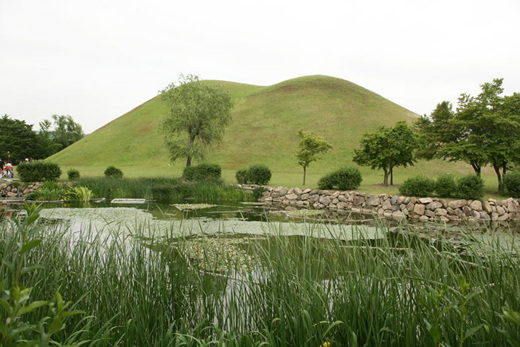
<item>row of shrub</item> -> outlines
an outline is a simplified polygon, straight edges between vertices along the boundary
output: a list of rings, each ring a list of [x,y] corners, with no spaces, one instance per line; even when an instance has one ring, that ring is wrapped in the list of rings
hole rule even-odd
[[[39,161],[35,161],[31,162],[25,162],[20,164],[15,168],[22,181],[27,182],[38,182],[55,181],[59,179],[62,173],[61,169],[58,164]],[[104,172],[105,177],[110,178],[119,178],[123,177],[123,173],[120,169],[110,165]],[[69,180],[76,180],[80,178],[80,174],[78,170],[74,169],[68,169],[67,174]]]
[[[456,198],[476,200],[481,199],[484,195],[484,184],[483,179],[475,175],[466,175],[461,177],[456,180],[451,174],[443,174],[437,178],[437,180],[421,175],[415,176],[407,179],[399,189],[401,195],[409,196],[424,197],[436,195],[436,196],[446,198]]]
[[[481,178],[474,175],[467,175],[456,179],[449,174],[443,174],[435,180],[422,175],[412,177],[406,180],[399,189],[400,194],[407,196],[415,196],[422,197],[435,195],[439,197],[448,198],[481,199],[484,195],[484,184]],[[352,190],[358,188],[363,180],[359,169],[352,167],[345,167],[323,176],[318,182],[318,189],[325,189]],[[55,181],[61,176],[61,169],[56,163],[35,162],[23,163],[17,166],[17,171],[22,181]],[[216,164],[204,164],[186,167],[183,172],[182,178],[189,182],[202,182],[209,181],[221,183],[221,167]],[[266,165],[256,164],[236,171],[235,178],[239,184],[248,184],[267,185],[271,178],[271,171]],[[504,192],[507,196],[520,197],[520,171],[507,173],[503,178]],[[123,173],[120,169],[110,165],[104,172],[105,178],[123,178]],[[67,172],[69,180],[78,180],[80,176],[79,170],[71,169]]]

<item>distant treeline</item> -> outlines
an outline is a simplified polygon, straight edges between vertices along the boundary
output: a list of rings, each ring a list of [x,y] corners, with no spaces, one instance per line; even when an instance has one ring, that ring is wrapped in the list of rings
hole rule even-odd
[[[10,161],[16,164],[26,158],[33,159],[43,159],[67,147],[82,138],[84,135],[81,125],[75,122],[70,115],[53,115],[52,120],[45,120],[39,123],[40,129],[37,131],[33,129],[33,125],[27,123],[23,120],[14,119],[7,115],[0,118],[0,159],[3,161]]]

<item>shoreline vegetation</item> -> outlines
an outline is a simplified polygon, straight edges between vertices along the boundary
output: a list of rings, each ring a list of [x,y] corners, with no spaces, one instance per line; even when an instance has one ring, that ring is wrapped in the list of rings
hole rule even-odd
[[[70,226],[38,218],[30,211],[27,218],[0,222],[0,255],[5,261],[1,268],[2,279],[8,277],[7,265],[15,255],[23,230],[32,230],[25,242],[31,246],[22,247],[26,266],[37,264],[38,268],[23,274],[20,279],[26,287],[31,287],[30,299],[51,298],[57,290],[70,309],[82,311],[67,318],[67,322],[53,336],[53,340],[66,344],[85,342],[92,346],[146,346],[208,346],[212,345],[257,346],[264,344],[276,346],[319,346],[328,341],[330,346],[365,345],[375,346],[448,345],[513,345],[520,343],[520,299],[518,295],[520,266],[518,237],[508,233],[488,234],[483,239],[467,234],[459,243],[442,238],[421,238],[412,228],[402,225],[396,227],[380,226],[387,238],[350,240],[314,238],[310,234],[317,230],[327,233],[327,224],[309,224],[309,235],[286,237],[277,223],[266,223],[266,233],[239,239],[221,234],[212,236],[173,237],[174,233],[154,233],[149,224],[136,222],[132,227],[110,222],[99,232],[84,224],[79,232],[70,233]],[[39,322],[42,312],[35,310],[24,315],[24,322]],[[36,328],[25,331],[27,339],[35,336]]]

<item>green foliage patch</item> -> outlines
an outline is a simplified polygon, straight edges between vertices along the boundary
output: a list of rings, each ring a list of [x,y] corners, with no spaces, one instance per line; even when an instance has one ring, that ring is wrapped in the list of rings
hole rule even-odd
[[[67,172],[68,179],[71,180],[76,180],[80,178],[80,172],[76,169],[69,169]]]
[[[106,178],[111,178],[118,179],[123,177],[123,173],[122,170],[114,166],[110,166],[105,169],[104,174]]]
[[[193,182],[210,181],[216,181],[221,179],[221,167],[217,164],[204,163],[195,166],[191,166],[187,167],[183,170],[183,174],[182,176],[185,180]]]
[[[247,170],[247,183],[252,184],[264,185],[268,183],[270,181],[271,177],[271,171],[266,165],[260,164],[254,164],[256,165],[251,165]]]
[[[515,171],[509,173],[504,176],[503,181],[505,189],[506,194],[511,197],[518,198],[520,198],[520,171]]]
[[[357,189],[362,181],[362,177],[360,172],[358,168],[352,167],[347,167],[335,171],[324,176],[318,181],[318,185],[319,189],[329,189],[348,190]]]
[[[46,162],[38,161],[31,162],[26,162],[19,164],[16,168],[21,180],[25,182],[33,182],[54,181],[58,179],[61,175],[61,170],[58,164]]]
[[[248,170],[246,169],[240,169],[236,171],[235,176],[236,179],[239,184],[248,184],[248,179],[247,174],[248,176]]]
[[[425,197],[432,196],[435,189],[436,184],[434,180],[428,177],[420,175],[422,176],[416,176],[409,178],[399,187],[399,191],[401,195],[408,196]]]
[[[457,181],[457,189],[456,193],[458,198],[464,199],[479,200],[483,198],[484,194],[484,183],[481,177],[474,175],[467,175],[460,177]]]
[[[437,196],[445,198],[449,198],[455,196],[457,190],[457,186],[454,176],[446,173],[439,176],[435,183],[435,191]]]

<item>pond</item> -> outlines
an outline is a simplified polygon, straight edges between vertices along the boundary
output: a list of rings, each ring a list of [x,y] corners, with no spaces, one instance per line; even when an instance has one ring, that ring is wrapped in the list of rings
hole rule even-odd
[[[103,202],[95,204],[90,203],[82,206],[74,205],[65,206],[53,204],[45,204],[40,216],[48,221],[68,221],[72,230],[76,232],[87,225],[97,230],[102,230],[108,224],[118,223],[131,233],[141,225],[146,225],[147,232],[156,235],[163,235],[167,232],[169,236],[182,237],[200,235],[254,235],[311,236],[319,238],[331,238],[349,240],[361,238],[375,239],[385,236],[382,230],[373,219],[360,215],[346,215],[339,219],[324,211],[311,210],[287,211],[270,210],[261,204],[253,203],[225,204],[159,204],[151,202],[134,204],[126,204],[122,203],[114,204]]]

